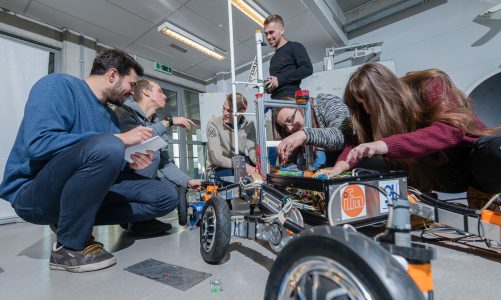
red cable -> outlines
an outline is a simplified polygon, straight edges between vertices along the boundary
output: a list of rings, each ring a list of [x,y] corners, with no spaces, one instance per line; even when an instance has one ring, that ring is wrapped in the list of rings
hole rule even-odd
[[[256,144],[256,154],[257,158],[256,169],[257,169],[259,174],[260,174],[263,179],[264,177],[263,173],[262,175],[261,166],[261,161],[260,150],[260,146]]]

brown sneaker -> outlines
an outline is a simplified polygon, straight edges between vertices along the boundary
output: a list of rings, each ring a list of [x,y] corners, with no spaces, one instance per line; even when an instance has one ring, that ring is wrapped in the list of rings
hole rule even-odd
[[[467,197],[468,207],[474,209],[480,210],[491,198],[494,194],[487,194],[480,191],[470,186],[467,190]],[[500,212],[499,202],[495,201],[486,209],[488,209],[496,212]]]
[[[419,216],[413,215],[410,216],[411,229],[413,230],[417,230],[422,229],[428,227],[432,224],[434,223],[434,222]]]
[[[110,253],[106,251],[101,243],[93,241],[90,241],[83,250],[79,251],[71,250],[64,248],[63,246],[57,247],[57,243],[54,243],[50,258],[49,267],[53,270],[65,270],[71,272],[85,272],[103,269],[116,264],[116,258]]]

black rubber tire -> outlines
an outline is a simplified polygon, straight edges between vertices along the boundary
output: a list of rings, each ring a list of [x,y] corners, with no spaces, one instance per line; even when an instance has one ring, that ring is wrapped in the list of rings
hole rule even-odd
[[[178,213],[178,221],[179,225],[183,226],[187,224],[188,218],[188,205],[186,195],[186,191],[187,191],[186,187],[179,187],[178,192],[179,202],[177,207]]]
[[[230,246],[231,230],[231,215],[229,207],[226,200],[216,196],[208,200],[205,204],[200,220],[200,249],[201,255],[205,262],[212,264],[219,264],[225,256]],[[205,229],[204,216],[209,208],[214,209],[216,220],[213,222],[217,225],[215,226],[214,239],[212,245],[209,250],[204,249],[203,244],[203,234]]]
[[[289,242],[279,254],[273,265],[267,282],[264,299],[277,299],[281,286],[287,285],[283,281],[287,273],[291,270],[295,263],[302,259],[307,261],[309,257],[323,257],[334,261],[352,273],[366,288],[372,298],[377,300],[400,299],[412,300],[417,299],[424,299],[423,295],[404,269],[389,253],[373,240],[357,232],[336,227],[325,225],[310,228],[300,233]]]

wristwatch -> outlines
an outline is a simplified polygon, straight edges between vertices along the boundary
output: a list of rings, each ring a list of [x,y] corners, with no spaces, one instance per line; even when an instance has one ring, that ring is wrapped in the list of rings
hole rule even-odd
[[[173,125],[173,117],[170,115],[168,115],[164,117],[164,120],[168,122],[169,123],[168,127],[174,126]]]

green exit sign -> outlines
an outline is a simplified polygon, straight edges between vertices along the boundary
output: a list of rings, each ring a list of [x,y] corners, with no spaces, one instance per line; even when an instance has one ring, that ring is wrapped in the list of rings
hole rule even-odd
[[[165,73],[169,75],[172,75],[172,68],[166,65],[162,64],[158,62],[155,62],[155,70],[160,72]]]

